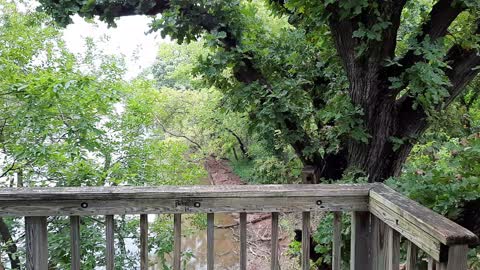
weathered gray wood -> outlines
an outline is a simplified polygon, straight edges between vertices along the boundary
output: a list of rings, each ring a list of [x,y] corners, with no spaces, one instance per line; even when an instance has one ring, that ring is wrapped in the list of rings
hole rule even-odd
[[[148,216],[147,214],[143,214],[141,215],[140,216],[140,270],[148,270],[148,256],[149,252],[148,245]]]
[[[350,270],[371,270],[371,219],[373,218],[369,212],[352,212],[351,229],[351,247]]]
[[[318,166],[310,165],[306,165],[302,170],[302,179],[304,184],[316,184],[320,182],[320,169]]]
[[[207,216],[207,270],[213,270],[214,268],[215,249],[214,244],[214,213],[208,213]]]
[[[310,238],[311,234],[310,230],[310,222],[311,216],[310,212],[302,212],[302,260],[301,258],[302,264],[302,270],[310,270]]]
[[[369,190],[375,185],[371,184],[352,184],[348,185],[326,184],[317,184],[315,185],[233,185],[211,186],[207,185],[193,186],[170,186],[148,187],[129,187],[125,186],[109,187],[66,187],[28,188],[4,188],[0,189],[0,201],[6,201],[71,200],[106,200],[147,199],[162,199],[171,198],[178,199],[194,197],[207,198],[214,198],[221,197],[225,198],[264,197],[313,197],[317,196],[322,197],[361,197],[369,195]]]
[[[247,268],[247,214],[245,213],[240,213],[240,227],[239,225],[240,233],[240,270],[246,270]]]
[[[181,270],[181,248],[182,250],[181,243],[181,214],[174,214],[174,248],[173,265],[173,269],[176,270]]]
[[[423,206],[403,196],[392,189],[384,185],[378,185],[371,189],[370,194],[371,200],[377,201],[382,205],[389,209],[388,213],[395,213],[405,222],[411,223],[412,225],[421,229],[442,243],[448,246],[455,245],[464,245],[477,244],[479,240],[477,236],[468,230]],[[382,219],[384,217],[378,217]]]
[[[106,236],[106,249],[105,256],[106,266],[106,270],[113,270],[115,269],[114,262],[115,253],[114,236],[114,228],[115,224],[114,221],[114,216],[112,215],[107,215],[106,217],[105,215]]]
[[[435,270],[436,266],[436,264],[435,260],[431,257],[429,257],[428,260],[428,264],[427,269],[430,270]]]
[[[388,225],[376,217],[372,217],[372,262],[373,270],[390,270],[388,267],[388,247],[389,243],[388,230]]]
[[[278,249],[278,229],[279,229],[278,225],[278,221],[279,213],[274,212],[273,214],[272,212],[271,223],[271,270],[279,270]]]
[[[237,212],[291,212],[314,211],[368,211],[368,196],[349,196],[345,197],[335,196],[324,197],[320,196],[304,197],[268,197],[240,197],[236,198],[230,197],[207,198],[197,197],[150,199],[76,200],[53,200],[31,201],[0,201],[0,216],[53,216],[76,215],[82,216],[95,215],[116,215],[139,214],[187,213],[197,213],[220,212],[226,213]]]
[[[341,270],[341,258],[342,236],[342,213],[340,212],[334,212],[333,223],[333,241],[332,262],[332,270]]]
[[[70,232],[71,254],[71,270],[80,270],[81,268],[80,239],[80,217],[76,216],[71,216],[70,219]]]
[[[448,262],[446,263],[442,263],[444,266],[446,270],[467,270],[467,257],[469,249],[467,245],[457,245],[453,246],[450,246],[448,250]]]
[[[418,270],[417,264],[418,262],[418,247],[410,241],[407,240],[406,242],[407,246],[407,255],[406,266],[406,270]]]
[[[48,270],[48,251],[47,228],[47,217],[25,217],[25,228],[26,250],[26,269],[31,270]]]
[[[389,270],[397,270],[399,269],[400,261],[400,234],[396,231],[390,227],[388,227],[387,230],[388,236],[387,234],[388,239],[387,268]]]
[[[425,252],[436,260],[440,260],[442,246],[441,242],[434,237],[426,231],[412,223],[406,219],[400,214],[395,211],[393,211],[382,203],[373,198],[372,198],[370,202],[370,212],[377,217],[387,224],[391,227],[398,231],[407,239],[412,242]]]

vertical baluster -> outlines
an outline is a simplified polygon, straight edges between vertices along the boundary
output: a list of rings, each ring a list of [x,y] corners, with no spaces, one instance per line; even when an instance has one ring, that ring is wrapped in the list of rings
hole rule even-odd
[[[396,254],[392,253],[393,245],[392,241],[396,238],[395,234],[389,226],[381,220],[376,217],[372,217],[372,239],[373,243],[372,250],[372,265],[374,270],[383,270],[387,269],[390,270],[392,269],[393,259],[396,259]]]
[[[406,270],[418,270],[417,263],[418,252],[418,248],[416,245],[409,241],[407,241],[407,253]]]
[[[140,217],[140,269],[143,270],[147,270],[148,268],[148,219],[148,215],[146,214],[141,214]]]
[[[70,219],[70,231],[71,253],[71,270],[80,270],[81,255],[80,254],[80,217],[78,216],[71,216]]]
[[[332,262],[332,270],[341,270],[341,255],[342,237],[341,239],[342,233],[342,213],[340,212],[334,212],[333,227],[333,241]]]
[[[245,213],[240,213],[240,270],[246,270],[247,268],[247,214]]]
[[[387,269],[390,270],[397,270],[399,269],[400,259],[400,234],[396,231],[387,225],[386,224],[387,228],[388,245],[387,256]]]
[[[181,214],[174,214],[174,248],[173,265],[173,269],[176,270],[181,270]]]
[[[371,224],[373,216],[368,212],[352,212],[351,229],[351,247],[350,270],[371,270],[371,256],[370,252],[371,248]]]
[[[48,256],[47,217],[25,217],[25,226],[26,248],[26,269],[31,270],[48,270]]]
[[[114,216],[112,215],[107,215],[106,217],[105,215],[106,236],[106,255],[105,253],[106,259],[106,270],[114,270],[114,258],[115,254],[114,245]]]
[[[302,215],[302,265],[302,269],[305,270],[310,270],[310,212],[303,212]]]
[[[430,257],[428,259],[428,270],[435,270],[436,268],[436,263],[434,259]]]
[[[278,252],[278,221],[279,213],[275,212],[272,213],[271,228],[271,270],[277,270],[279,269]]]
[[[207,216],[207,270],[213,270],[214,268],[214,256],[215,252],[214,243],[214,213],[208,213]]]
[[[448,250],[448,262],[440,264],[440,269],[436,269],[439,270],[467,270],[468,266],[467,265],[467,257],[469,249],[467,245],[458,245],[454,246],[450,246]]]

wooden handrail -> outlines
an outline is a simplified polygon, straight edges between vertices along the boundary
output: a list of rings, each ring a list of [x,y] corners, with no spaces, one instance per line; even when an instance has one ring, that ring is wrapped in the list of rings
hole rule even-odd
[[[370,190],[369,212],[373,215],[372,220],[371,236],[375,245],[382,241],[388,245],[393,245],[398,244],[400,235],[408,240],[407,249],[408,255],[407,266],[413,267],[417,253],[419,248],[431,257],[433,262],[437,264],[436,270],[447,270],[466,269],[468,246],[473,246],[478,244],[479,240],[477,236],[468,230],[448,219],[438,214],[414,201],[407,198],[383,184],[378,184]],[[374,246],[372,249],[372,257],[373,265],[377,260],[377,267],[382,254],[394,250],[396,254],[389,254],[387,264],[394,258],[398,260],[399,253],[398,252],[399,248],[389,248]],[[395,261],[393,265],[398,265]]]
[[[279,212],[324,211],[368,211],[368,196],[371,185],[365,185],[301,185],[227,186],[157,187],[153,188],[121,187],[50,188],[14,189],[0,189],[0,216],[32,216],[107,215],[140,214],[183,213],[236,212]]]
[[[380,205],[384,206],[379,211],[383,209],[388,209],[388,212],[383,212],[391,218],[398,217],[430,234],[444,245],[454,245],[458,244],[477,245],[479,240],[477,236],[468,230],[439,214],[434,212],[418,203],[405,197],[384,184],[376,186],[370,190],[370,211]],[[381,215],[378,217],[383,220],[384,216]]]
[[[400,238],[406,238],[408,252],[407,269],[412,269],[417,261],[418,250],[423,250],[431,259],[431,264],[438,264],[437,270],[466,270],[466,258],[469,246],[478,244],[478,237],[469,231],[440,215],[401,195],[383,184],[351,184],[349,185],[283,185],[207,186],[115,187],[39,188],[0,189],[0,216],[26,216],[27,269],[47,269],[46,236],[46,216],[71,216],[72,269],[81,269],[79,250],[80,237],[79,224],[81,216],[90,215],[106,215],[106,255],[107,269],[114,269],[114,215],[137,214],[141,216],[141,269],[146,269],[148,264],[148,227],[147,214],[175,214],[175,228],[174,269],[180,269],[181,249],[181,218],[183,213],[208,213],[208,270],[212,270],[214,257],[213,247],[214,213],[225,212],[240,212],[240,232],[241,248],[240,265],[242,269],[247,269],[246,236],[247,213],[258,212],[272,212],[272,270],[278,268],[278,224],[279,212],[302,212],[303,235],[302,258],[302,269],[309,269],[310,211],[330,211],[334,213],[333,234],[333,269],[341,269],[341,212],[352,212],[351,270],[397,270],[400,258]]]

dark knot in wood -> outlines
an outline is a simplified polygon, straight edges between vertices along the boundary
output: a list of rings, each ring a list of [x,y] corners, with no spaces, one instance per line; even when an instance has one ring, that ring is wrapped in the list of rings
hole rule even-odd
[[[189,199],[181,198],[183,199],[175,200],[175,207],[183,206],[184,207],[193,207],[198,208],[202,205],[201,204],[198,200]]]

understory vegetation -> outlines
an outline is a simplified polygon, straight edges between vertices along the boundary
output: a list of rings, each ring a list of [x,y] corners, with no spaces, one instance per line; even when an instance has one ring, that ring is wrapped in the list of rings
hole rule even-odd
[[[372,25],[361,25],[353,32],[356,38],[353,55],[369,58],[392,23],[384,19],[373,1],[200,1],[199,7],[190,7],[191,14],[182,14],[174,7],[186,1],[172,1],[172,9],[153,18],[152,29],[177,41],[159,44],[157,59],[153,65],[131,80],[125,80],[127,68],[122,56],[107,54],[91,39],[84,40],[85,54],[73,54],[66,47],[62,38],[62,26],[69,22],[69,16],[77,13],[88,18],[96,17],[114,25],[114,11],[97,14],[98,9],[77,3],[96,1],[62,1],[73,6],[55,6],[57,1],[41,1],[43,9],[35,11],[21,1],[0,0],[0,187],[145,186],[201,184],[208,176],[203,164],[206,158],[225,158],[243,180],[252,184],[297,184],[302,182],[301,173],[305,165],[321,166],[320,180],[325,183],[349,183],[382,181],[411,198],[480,234],[480,78],[475,71],[480,65],[470,68],[474,75],[467,81],[455,82],[449,72],[456,66],[444,59],[452,46],[480,53],[480,6],[477,1],[454,1],[463,8],[447,27],[449,33],[437,38],[411,34],[420,30],[437,1],[423,0],[409,1],[401,12],[401,25],[393,38],[398,44],[382,67],[405,68],[379,83],[379,91],[394,91],[392,104],[401,101],[406,116],[396,122],[422,122],[422,126],[404,126],[415,131],[404,135],[400,127],[387,127],[390,133],[381,134],[373,127],[382,121],[371,118],[379,114],[387,114],[380,103],[366,105],[351,87],[352,77],[361,74],[342,68],[351,64],[340,58],[348,52],[337,52],[334,35],[341,31],[329,29],[325,11],[333,5],[340,3],[338,18],[352,18],[370,8],[379,19]],[[23,220],[19,218],[0,218],[0,262],[5,269],[22,269],[25,262]],[[82,270],[104,265],[104,217],[87,217],[82,220]],[[117,269],[135,269],[139,251],[128,247],[139,243],[138,220],[128,216],[117,216],[115,231],[118,247],[116,261]],[[50,269],[70,269],[68,219],[50,217],[49,222]],[[172,216],[162,214],[151,224],[151,253],[157,255],[162,269],[169,269],[173,238]],[[318,251],[329,255],[331,250],[331,215],[321,221],[315,236]],[[470,254],[470,268],[480,270],[480,248]],[[204,228],[204,216],[194,215],[189,219],[194,228]],[[362,154],[369,151],[388,156],[374,161]],[[398,56],[411,54],[416,64],[404,63]],[[344,238],[348,244],[349,220],[345,215]],[[327,255],[319,259],[318,264],[328,264],[332,258]],[[208,10],[209,17],[205,18],[200,6]],[[375,166],[384,158],[387,167]],[[381,135],[382,146],[373,145]],[[195,255],[185,252],[184,260]],[[361,161],[351,162],[352,155]],[[462,91],[454,87],[463,83]],[[373,174],[374,167],[383,172]],[[138,12],[130,15],[153,14]]]

